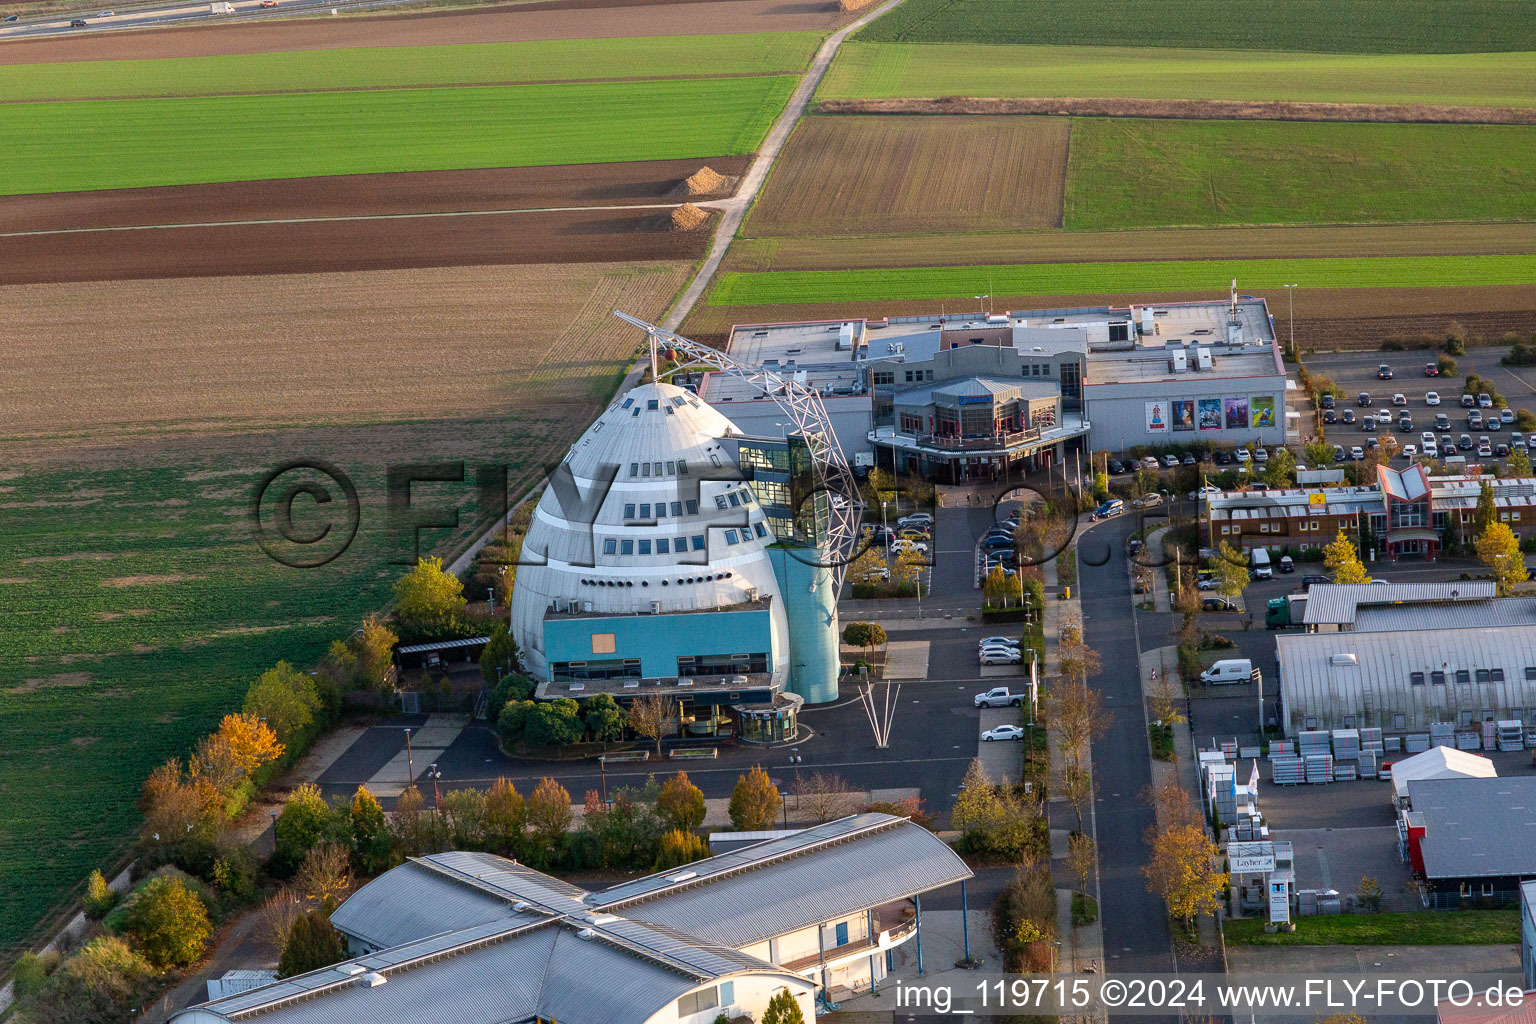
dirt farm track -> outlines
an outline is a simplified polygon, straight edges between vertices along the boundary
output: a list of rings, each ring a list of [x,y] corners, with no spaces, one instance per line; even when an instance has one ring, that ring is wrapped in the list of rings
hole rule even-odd
[[[0,197],[0,284],[505,264],[690,259],[702,255],[709,230],[667,231],[667,209],[604,209],[681,202],[671,191],[706,161],[688,160],[314,178],[57,194]],[[722,174],[734,177],[746,167],[747,157],[721,157],[707,162]]]
[[[406,15],[351,15],[339,18],[308,18],[83,35],[0,43],[0,64],[185,57],[323,49],[528,41],[534,40],[760,32],[829,31],[857,15],[840,11],[833,0],[680,0],[660,5],[634,0],[547,0],[540,2]]]

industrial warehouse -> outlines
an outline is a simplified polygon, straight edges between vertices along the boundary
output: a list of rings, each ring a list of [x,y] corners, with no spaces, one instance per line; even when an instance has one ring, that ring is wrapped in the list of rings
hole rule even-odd
[[[1069,452],[1198,441],[1232,445],[1282,444],[1293,431],[1287,403],[1287,380],[1266,303],[1234,292],[1229,300],[1121,308],[1099,307],[737,326],[729,333],[728,352],[745,364],[773,369],[821,392],[842,448],[857,463],[883,465],[949,482],[1005,478],[1063,463]],[[772,436],[783,417],[771,393],[737,377],[705,374],[697,393],[750,434]]]
[[[180,1024],[219,1024],[258,1015],[277,1024],[346,1020],[409,1024],[431,1019],[476,1024],[534,1020],[580,1024],[705,1024],[722,1016],[761,1019],[770,998],[787,990],[808,1022],[816,1020],[817,1000],[877,989],[889,971],[891,952],[911,939],[921,947],[922,894],[968,880],[973,874],[943,840],[905,818],[862,813],[592,893],[491,853],[451,852],[413,859],[366,884],[342,903],[330,918],[355,959],[187,1009],[170,1018]]]

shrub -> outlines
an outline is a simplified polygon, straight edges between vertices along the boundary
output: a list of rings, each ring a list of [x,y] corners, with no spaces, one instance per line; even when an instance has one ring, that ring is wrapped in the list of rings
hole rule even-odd
[[[709,856],[709,847],[702,838],[691,832],[674,829],[667,832],[662,836],[653,870],[658,872],[681,866]]]
[[[137,890],[128,904],[123,920],[123,929],[148,961],[157,967],[184,966],[200,960],[212,929],[207,907],[196,892],[175,875],[167,874],[152,878]]]
[[[99,920],[117,905],[120,898],[118,893],[109,888],[107,881],[98,868],[89,875],[86,893],[83,899],[84,910],[87,917],[93,920]]]
[[[312,784],[303,784],[291,793],[275,825],[275,850],[268,869],[280,877],[290,877],[310,850],[323,838],[338,833],[340,825],[337,814],[325,801],[318,787]]]
[[[40,989],[23,998],[10,1020],[14,1024],[114,1024],[129,1018],[129,1010],[143,999],[154,974],[153,968],[122,939],[114,936],[100,936],[58,966]]]
[[[278,968],[278,977],[285,978],[330,966],[346,959],[346,952],[340,936],[324,914],[310,911],[295,919],[282,948]]]
[[[50,951],[39,955],[29,951],[22,954],[14,966],[13,972],[14,994],[19,999],[24,998],[42,989],[48,978],[59,965],[59,953]]]

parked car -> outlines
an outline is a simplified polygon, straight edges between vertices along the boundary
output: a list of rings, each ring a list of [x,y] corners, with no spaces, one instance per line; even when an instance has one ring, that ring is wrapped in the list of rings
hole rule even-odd
[[[1283,555],[1279,561],[1279,571],[1283,574],[1287,574],[1294,573],[1295,568],[1294,561],[1290,555]]]
[[[1425,394],[1425,404],[1428,406],[1439,406],[1441,402],[1440,398],[1437,393],[1438,392],[1430,391]]]
[[[1194,455],[1190,453],[1185,453],[1180,460],[1180,464],[1186,466],[1193,466],[1197,464],[1197,461]]]
[[[1238,463],[1246,463],[1250,461],[1252,457],[1248,449],[1240,447],[1235,451],[1234,456]]]
[[[1156,457],[1148,455],[1143,457],[1139,460],[1139,464],[1145,469],[1156,470],[1160,469],[1161,465]]]
[[[1344,409],[1340,416],[1341,422],[1345,424],[1353,424],[1356,418],[1354,410],[1350,409]]]
[[[1511,453],[1511,449],[1510,445],[1501,441],[1495,445],[1494,452],[1497,457],[1508,457]]]
[[[1000,725],[982,733],[980,739],[984,741],[1006,741],[1021,740],[1025,734],[1022,727],[1015,725]]]
[[[1337,422],[1338,417],[1334,410],[1329,409],[1323,412],[1323,422],[1326,424],[1332,424]]]
[[[1526,442],[1522,432],[1515,431],[1510,434],[1510,442],[1512,446],[1524,446]]]
[[[1315,584],[1326,584],[1332,582],[1331,578],[1326,575],[1318,574],[1303,575],[1301,580],[1302,586],[1304,592],[1309,591],[1311,586]]]
[[[1370,394],[1363,391],[1359,393],[1357,400],[1357,404],[1362,407],[1368,407],[1372,404],[1372,400]]]
[[[1476,400],[1474,396],[1470,394],[1464,393],[1461,397],[1460,403],[1463,408],[1472,408],[1476,406]]]
[[[1435,426],[1437,430],[1443,432],[1450,429],[1450,423],[1448,415],[1444,413],[1437,413],[1435,417]]]
[[[1411,443],[1403,445],[1399,453],[1403,458],[1411,460],[1415,459],[1418,455],[1418,450],[1416,445]]]
[[[1438,365],[1435,363],[1427,363],[1424,368],[1424,376],[1428,378],[1437,377],[1440,375]]]
[[[1344,461],[1347,457],[1347,452],[1343,446],[1335,444],[1333,450],[1333,461],[1337,462]]]
[[[1350,450],[1350,455],[1352,460],[1357,461],[1363,460],[1365,457],[1364,449],[1360,446],[1352,446]]]
[[[1211,496],[1218,496],[1222,493],[1221,489],[1212,485],[1207,484],[1189,492],[1188,497],[1193,501],[1198,501]]]
[[[1336,403],[1335,396],[1331,394],[1324,394],[1321,399],[1322,408],[1327,409],[1334,409]]]
[[[1013,548],[1016,540],[1011,536],[991,535],[982,540],[981,545],[984,550],[990,552]],[[922,549],[926,551],[927,545],[922,545]]]
[[[1494,432],[1502,430],[1503,425],[1500,419],[1491,414],[1485,418],[1485,429]]]
[[[1263,447],[1258,447],[1253,452],[1253,458],[1255,462],[1262,463],[1267,462],[1269,455],[1268,451]]]
[[[1474,448],[1474,443],[1469,434],[1464,433],[1460,435],[1457,446],[1458,450],[1463,451],[1472,451]]]
[[[1162,456],[1162,464],[1168,468],[1175,468],[1181,463],[1177,455],[1169,453]]]
[[[1213,575],[1201,575],[1197,581],[1197,589],[1201,591],[1206,591],[1218,589],[1220,585],[1220,580]]]
[[[1438,446],[1435,442],[1427,442],[1421,446],[1421,451],[1424,457],[1431,459],[1439,458],[1440,454]]]
[[[1138,508],[1145,508],[1157,506],[1162,504],[1162,494],[1154,492],[1148,492],[1133,500],[1132,505]]]
[[[984,666],[1003,665],[1015,665],[1020,664],[1021,660],[1020,652],[1017,648],[997,647],[983,648],[979,654],[979,663]]]
[[[1202,610],[1210,612],[1232,611],[1236,609],[1236,605],[1226,597],[1212,595],[1202,598]]]
[[[1405,413],[1399,417],[1398,424],[1398,430],[1401,432],[1410,432],[1415,428],[1412,419]]]
[[[1012,692],[1008,686],[992,687],[987,693],[977,694],[974,699],[975,708],[992,707],[1021,706],[1027,695],[1020,692]]]
[[[1389,380],[1393,379],[1393,372],[1391,368],[1388,364],[1380,364],[1377,373],[1378,378],[1384,380]]]
[[[1506,407],[1499,410],[1499,421],[1505,424],[1511,424],[1515,422],[1515,412],[1511,409]]]
[[[929,513],[920,512],[909,514],[898,519],[896,525],[900,527],[914,525],[925,526],[931,529],[934,522],[934,517]]]
[[[1493,455],[1491,444],[1485,439],[1479,441],[1477,448],[1477,454],[1479,458],[1487,458]]]
[[[1404,394],[1400,393],[1394,393],[1392,397],[1391,401],[1394,406],[1403,406],[1407,405],[1407,400]]]
[[[1468,426],[1472,429],[1481,429],[1483,424],[1483,419],[1480,411],[1473,409],[1468,412],[1467,417]]]
[[[1442,453],[1448,456],[1455,453],[1458,449],[1457,441],[1449,434],[1443,434],[1440,439],[1440,446]]]
[[[1493,408],[1493,403],[1491,397],[1488,393],[1479,393],[1477,396],[1477,403],[1480,408]]]
[[[1215,457],[1215,461],[1221,465],[1230,465],[1233,461],[1233,454],[1223,449],[1216,452]]]
[[[1123,474],[1127,471],[1127,467],[1117,459],[1111,458],[1107,460],[1106,467],[1108,472],[1113,475],[1119,475]]]
[[[1363,432],[1368,433],[1374,433],[1377,426],[1377,418],[1372,415],[1367,415],[1362,419],[1361,426]]]
[[[926,554],[930,548],[927,543],[902,538],[898,538],[890,544],[890,552],[898,554],[912,552]]]

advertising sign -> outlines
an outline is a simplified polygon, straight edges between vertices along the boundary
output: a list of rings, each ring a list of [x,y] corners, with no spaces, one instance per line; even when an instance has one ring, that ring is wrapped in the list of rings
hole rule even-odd
[[[1195,400],[1177,399],[1171,402],[1172,430],[1177,431],[1192,431],[1196,429],[1195,420]]]
[[[1145,403],[1146,423],[1146,429],[1150,432],[1164,432],[1168,430],[1168,408],[1167,403],[1159,401]]]
[[[1200,399],[1198,403],[1198,424],[1200,430],[1220,430],[1222,426],[1222,418],[1221,401],[1217,399]]]
[[[1250,407],[1252,426],[1256,428],[1266,428],[1275,426],[1275,404],[1273,396],[1255,396],[1251,398]]]
[[[1249,425],[1249,406],[1247,398],[1226,398],[1225,403],[1225,428],[1230,429],[1247,429]]]
[[[1275,870],[1275,858],[1272,842],[1233,842],[1228,844],[1228,856],[1231,874],[1269,872]]]
[[[1283,881],[1270,881],[1269,886],[1269,907],[1271,923],[1284,923],[1289,921],[1289,903],[1288,884]]]

